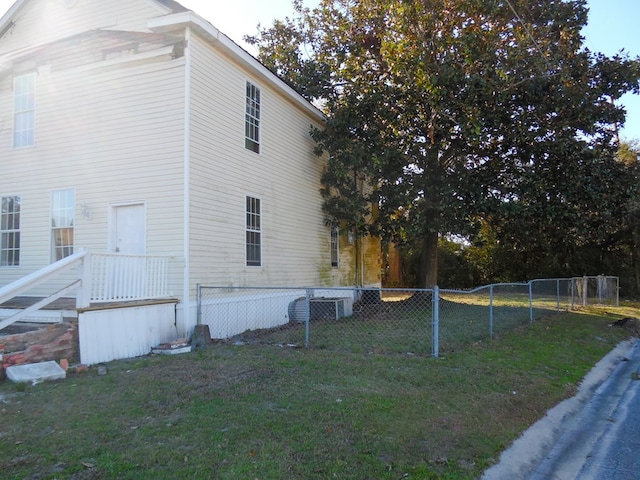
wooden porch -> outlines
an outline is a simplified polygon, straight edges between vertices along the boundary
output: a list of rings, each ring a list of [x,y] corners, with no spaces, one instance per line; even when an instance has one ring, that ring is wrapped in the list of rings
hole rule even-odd
[[[0,309],[24,309],[36,304],[38,302],[45,298],[43,297],[21,296],[16,296],[0,304]],[[67,311],[65,310],[74,311],[76,308],[76,297],[62,297],[55,300],[49,304],[42,307],[42,310],[52,310]]]
[[[34,326],[41,324],[53,324],[70,323],[79,333],[80,356],[83,363],[94,363],[146,354],[152,346],[177,338],[176,317],[176,306],[179,301],[168,294],[168,257],[101,254],[79,252],[0,288],[0,336],[7,334],[7,328],[13,325]],[[41,291],[52,292],[43,296]],[[66,285],[60,289],[60,282]]]

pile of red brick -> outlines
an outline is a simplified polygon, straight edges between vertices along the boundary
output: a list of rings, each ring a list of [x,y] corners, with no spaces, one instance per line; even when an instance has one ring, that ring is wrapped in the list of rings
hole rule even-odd
[[[0,347],[0,361],[3,369],[13,365],[29,364],[53,360],[59,361],[63,359],[78,359],[79,350],[77,324],[71,323],[62,323],[60,324],[50,325],[38,330],[3,337]]]

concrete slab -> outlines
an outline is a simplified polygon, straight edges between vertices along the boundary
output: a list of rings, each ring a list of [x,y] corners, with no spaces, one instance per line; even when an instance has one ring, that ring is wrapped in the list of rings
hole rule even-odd
[[[34,384],[49,380],[57,380],[66,378],[66,372],[54,361],[48,361],[39,363],[9,366],[6,370],[7,379],[17,383],[30,383]]]
[[[173,355],[185,353],[188,353],[192,351],[192,345],[188,345],[186,346],[177,348],[169,349],[160,347],[156,348],[152,348],[151,352],[154,354],[165,355]]]
[[[151,349],[151,353],[155,354],[170,355],[180,354],[190,352],[192,351],[193,347],[186,338],[182,338],[171,342],[164,343],[156,347]],[[204,325],[207,327],[207,333],[208,331],[208,326]]]

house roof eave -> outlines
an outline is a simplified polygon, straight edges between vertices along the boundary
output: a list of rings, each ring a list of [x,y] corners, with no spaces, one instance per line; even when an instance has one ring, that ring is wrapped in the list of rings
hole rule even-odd
[[[0,19],[0,28],[4,27],[4,26],[12,17],[17,10],[19,10],[26,0],[18,0],[14,2],[14,3],[6,12]]]
[[[142,41],[148,40],[150,42],[166,36],[153,33],[126,31],[96,29],[74,34],[66,37],[63,37],[52,42],[48,41],[28,46],[0,55],[0,75],[5,72],[12,70],[14,63],[22,60],[58,44],[62,44],[68,42],[78,41],[80,39],[94,37],[118,37],[126,39]],[[178,40],[169,37],[164,39],[163,44],[170,43],[174,43]]]
[[[5,32],[5,30],[9,28],[13,20],[13,17],[16,11],[20,9],[26,0],[17,0],[5,13],[0,19],[0,32]]]
[[[209,22],[192,11],[188,11],[159,17],[150,20],[146,25],[152,32],[165,33],[178,28],[191,28],[217,48],[222,50],[233,58],[254,74],[273,86],[280,91],[296,105],[320,122],[324,122],[326,117],[321,111],[303,97],[283,80],[267,68],[255,58]]]

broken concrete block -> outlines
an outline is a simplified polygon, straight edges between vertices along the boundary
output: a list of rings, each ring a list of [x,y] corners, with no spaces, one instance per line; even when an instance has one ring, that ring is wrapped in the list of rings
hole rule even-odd
[[[66,372],[54,361],[53,361],[21,365],[15,365],[11,366],[6,369],[6,375],[8,379],[14,382],[23,383],[29,382],[34,384],[49,380],[57,380],[66,378]]]

